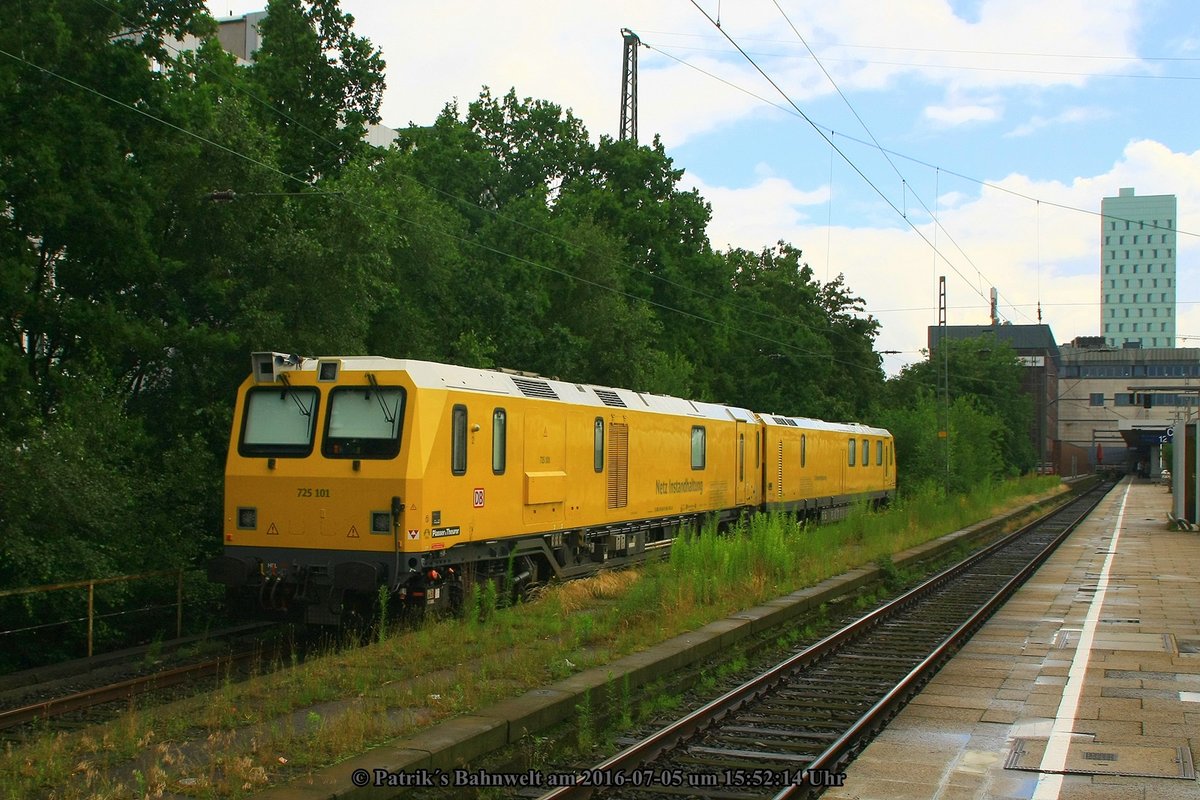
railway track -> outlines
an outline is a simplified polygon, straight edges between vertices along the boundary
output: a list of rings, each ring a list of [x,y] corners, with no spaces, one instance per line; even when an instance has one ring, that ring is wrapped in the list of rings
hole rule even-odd
[[[578,770],[576,783],[544,795],[542,800],[597,797],[610,798],[688,797],[743,799],[817,796],[826,787],[839,784],[845,767],[937,670],[1034,571],[1099,502],[1111,486],[1106,482],[919,586],[591,769]]]
[[[143,649],[136,649],[128,657],[129,661],[112,663],[92,673],[86,661],[48,681],[34,682],[5,691],[6,698],[0,703],[0,731],[12,730],[39,721],[51,720],[120,701],[127,701],[139,695],[171,689],[212,676],[230,675],[247,671],[249,665],[271,657],[273,650],[262,646],[260,638],[278,626],[259,623],[240,626],[210,636],[203,643],[213,644],[222,643],[223,635],[231,638],[221,646],[229,648],[230,652],[205,657],[147,671]],[[256,643],[247,646],[246,638]],[[177,657],[168,660],[182,661]]]
[[[0,731],[118,701],[127,700],[144,693],[170,688],[204,677],[223,674],[250,662],[261,655],[261,651],[253,650],[211,659],[201,662],[128,679],[105,685],[42,700],[16,708],[0,711]]]

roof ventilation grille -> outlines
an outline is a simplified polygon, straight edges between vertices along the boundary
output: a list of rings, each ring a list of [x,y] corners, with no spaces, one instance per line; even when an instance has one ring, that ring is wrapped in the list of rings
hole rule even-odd
[[[558,399],[558,396],[548,383],[544,381],[512,376],[512,380],[517,387],[525,396],[533,398]]]
[[[627,408],[626,404],[614,391],[602,389],[595,389],[596,396],[607,406]]]

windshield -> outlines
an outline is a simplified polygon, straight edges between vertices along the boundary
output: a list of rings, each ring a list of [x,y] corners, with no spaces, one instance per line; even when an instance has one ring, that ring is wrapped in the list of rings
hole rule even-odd
[[[261,456],[301,457],[310,454],[313,444],[318,393],[314,387],[282,388],[252,388],[247,394],[239,451],[244,456]]]
[[[328,420],[322,451],[325,456],[335,458],[392,458],[399,452],[405,393],[401,387],[366,386],[362,387],[338,387],[331,392]]]

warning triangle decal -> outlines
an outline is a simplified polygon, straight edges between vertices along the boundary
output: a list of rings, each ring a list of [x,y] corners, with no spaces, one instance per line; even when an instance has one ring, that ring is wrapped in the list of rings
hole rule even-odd
[[[355,525],[352,525],[347,534],[347,538],[359,538],[359,533],[358,533]]]
[[[276,526],[274,522],[272,522],[269,527],[267,531],[267,535],[278,535],[279,531]]]

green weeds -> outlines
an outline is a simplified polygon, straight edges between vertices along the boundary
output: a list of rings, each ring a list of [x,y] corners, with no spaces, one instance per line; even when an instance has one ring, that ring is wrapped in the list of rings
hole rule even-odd
[[[1020,496],[1050,490],[1055,480],[1037,479],[983,487],[969,498],[944,498],[935,493],[898,502],[886,514],[857,509],[841,522],[808,528],[784,517],[757,516],[720,536],[711,525],[680,538],[669,559],[548,588],[535,602],[500,608],[496,581],[480,580],[467,593],[462,617],[432,618],[384,636],[384,624],[363,648],[330,653],[242,683],[222,675],[213,693],[163,707],[131,711],[109,725],[83,732],[37,734],[0,752],[0,798],[38,796],[52,792],[64,799],[149,793],[187,779],[193,796],[240,797],[301,770],[313,769],[402,736],[411,735],[451,715],[469,712],[562,677],[602,664],[718,618],[872,561],[890,578],[902,579],[890,555],[996,513]],[[676,709],[681,699],[658,686],[634,702],[628,680],[609,688],[623,710],[637,705],[640,720]],[[596,744],[594,697],[578,704],[581,750]],[[795,631],[795,638],[811,636],[811,627]]]

